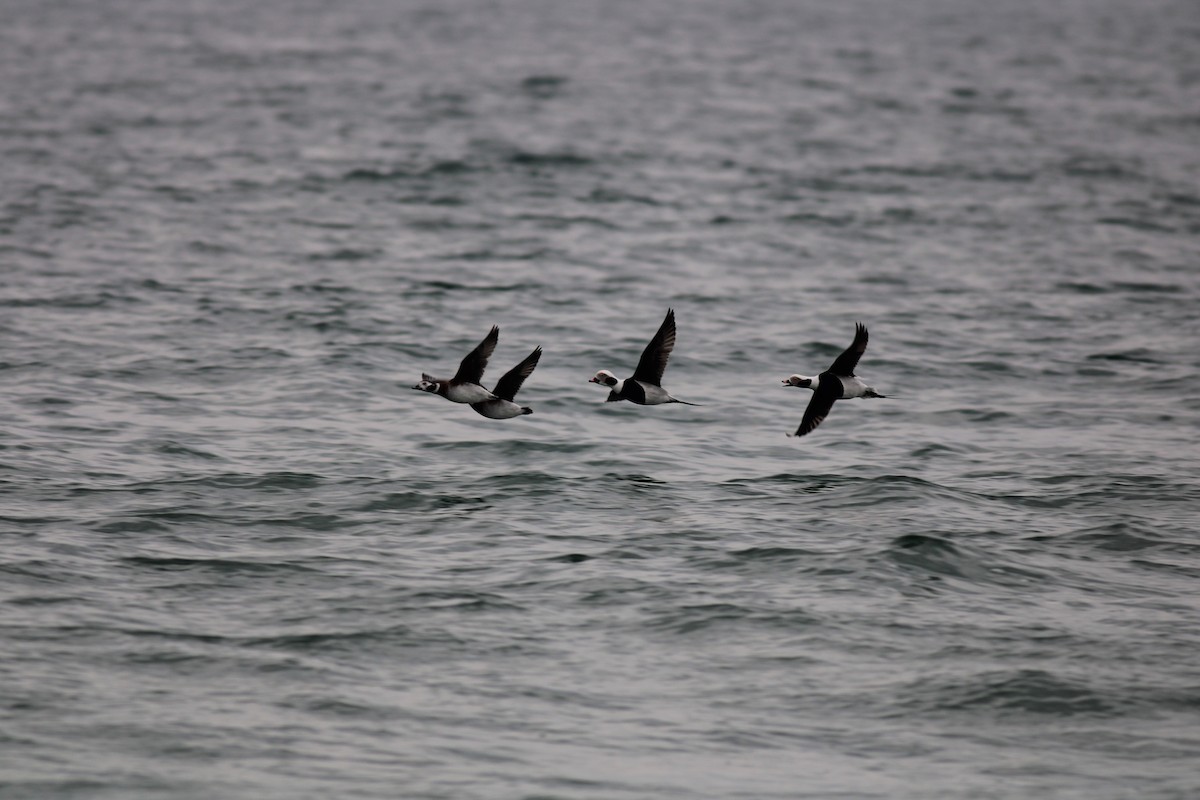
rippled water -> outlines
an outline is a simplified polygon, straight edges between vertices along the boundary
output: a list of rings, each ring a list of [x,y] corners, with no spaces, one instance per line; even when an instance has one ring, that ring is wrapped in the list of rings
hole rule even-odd
[[[1200,243],[1200,15],[1192,2],[754,2],[208,2],[14,0],[0,29],[0,415],[0,796],[50,798],[1190,798],[1200,793],[1200,534]],[[409,388],[423,372],[449,373],[493,323],[502,329],[488,384],[540,344],[546,354],[518,397],[534,415],[498,422]],[[859,372],[889,399],[842,401],[815,434],[790,440],[809,396],[778,381],[827,368],[862,320],[872,332]],[[678,313],[678,342],[664,385],[702,407],[609,405],[587,379],[600,367],[627,376],[669,306]]]

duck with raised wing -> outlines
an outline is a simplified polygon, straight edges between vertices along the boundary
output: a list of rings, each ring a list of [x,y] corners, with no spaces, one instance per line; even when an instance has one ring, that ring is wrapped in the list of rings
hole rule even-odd
[[[495,399],[470,404],[477,413],[492,419],[505,419],[534,413],[531,408],[521,406],[513,400],[524,382],[533,372],[539,361],[542,351],[539,345],[525,359],[505,374],[497,383],[493,392]]]
[[[600,370],[588,381],[610,388],[606,402],[625,400],[641,405],[653,405],[669,403],[680,403],[688,405],[698,405],[672,397],[661,385],[662,377],[676,340],[676,329],[673,309],[669,309],[661,326],[643,352],[633,376],[619,381],[612,372],[606,369]]]
[[[489,333],[474,350],[464,357],[454,377],[449,379],[438,379],[426,373],[422,373],[422,380],[411,388],[439,395],[452,402],[470,404],[481,403],[497,399],[495,395],[480,384],[487,363],[497,345],[499,329],[493,325]]]
[[[793,436],[804,436],[819,426],[829,413],[836,400],[860,397],[873,398],[885,397],[866,384],[853,373],[866,348],[868,341],[867,327],[856,322],[856,334],[852,343],[833,363],[828,370],[815,377],[811,377],[795,374],[782,381],[785,387],[811,388],[814,392],[798,428]]]

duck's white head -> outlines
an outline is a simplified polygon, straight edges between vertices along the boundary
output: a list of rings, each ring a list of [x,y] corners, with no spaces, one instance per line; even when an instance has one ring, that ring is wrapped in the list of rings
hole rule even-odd
[[[424,379],[411,388],[415,390],[419,390],[432,393],[438,393],[440,386],[440,382]]]
[[[608,370],[600,370],[588,381],[610,387],[617,386],[618,380],[613,373]]]
[[[809,388],[815,391],[819,385],[819,377],[809,377],[797,374],[793,374],[782,381],[784,387],[790,387]]]

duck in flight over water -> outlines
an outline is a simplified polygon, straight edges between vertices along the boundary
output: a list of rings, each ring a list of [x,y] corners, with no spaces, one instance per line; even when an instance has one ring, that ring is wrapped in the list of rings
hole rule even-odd
[[[517,365],[505,374],[497,383],[493,392],[495,399],[472,403],[470,407],[483,416],[494,419],[505,419],[533,413],[531,408],[521,406],[514,402],[515,395],[538,364],[542,351],[540,345]]]
[[[618,380],[612,372],[606,369],[600,370],[588,381],[610,388],[606,402],[625,400],[641,405],[653,405],[669,403],[680,403],[688,405],[698,405],[672,397],[660,384],[676,339],[676,329],[673,309],[669,309],[661,326],[644,351],[632,378]]]
[[[493,325],[489,333],[474,350],[464,357],[454,377],[449,379],[439,379],[422,372],[422,380],[411,388],[439,395],[453,402],[471,404],[482,403],[497,399],[495,395],[480,384],[487,363],[497,345],[499,329]]]
[[[867,346],[868,336],[867,328],[860,323],[856,323],[856,334],[852,343],[833,363],[830,368],[816,377],[811,377],[795,374],[782,381],[785,387],[811,388],[814,392],[796,433],[787,435],[799,437],[810,433],[826,418],[836,400],[859,397],[874,398],[885,398],[854,375],[854,371]]]

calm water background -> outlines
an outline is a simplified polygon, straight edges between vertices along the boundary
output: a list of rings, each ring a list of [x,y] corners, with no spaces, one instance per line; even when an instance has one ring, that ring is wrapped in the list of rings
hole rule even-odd
[[[6,0],[0,30],[0,796],[7,798],[1195,798],[1200,792],[1200,7],[1188,0],[823,2],[283,2],[279,0]],[[540,343],[546,355],[519,397],[535,415],[501,423],[409,388],[422,371],[448,373],[494,322],[502,328],[488,383]],[[810,438],[789,440],[809,395],[779,386],[790,372],[820,372],[849,342],[858,319],[873,335],[859,372],[890,399],[844,401]],[[602,366],[627,375],[669,305],[677,310],[680,338],[664,385],[701,407],[608,405],[587,378]]]

